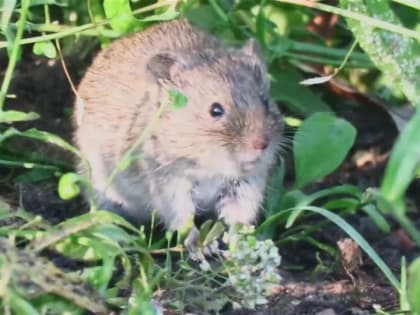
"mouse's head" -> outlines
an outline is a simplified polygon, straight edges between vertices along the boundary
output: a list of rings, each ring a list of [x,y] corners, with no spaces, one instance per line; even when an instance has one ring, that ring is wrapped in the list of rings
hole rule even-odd
[[[187,97],[188,101],[186,106],[178,110],[167,112],[162,119],[157,135],[162,148],[170,159],[186,158],[194,161],[211,176],[216,174],[231,177],[239,177],[254,170],[272,165],[282,139],[282,131],[283,127],[279,110],[269,97],[269,85],[266,70],[256,42],[251,40],[242,49],[230,49],[224,48],[207,50],[164,52],[154,56],[148,64],[148,71],[161,87],[161,94],[166,96],[167,91],[175,89]]]

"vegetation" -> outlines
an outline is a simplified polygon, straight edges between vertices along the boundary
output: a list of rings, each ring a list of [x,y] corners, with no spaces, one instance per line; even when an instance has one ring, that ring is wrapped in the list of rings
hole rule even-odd
[[[377,251],[349,222],[348,218],[355,214],[369,217],[381,232],[389,233],[397,224],[420,247],[420,230],[407,202],[407,190],[415,178],[420,176],[420,2],[415,0],[340,0],[333,6],[320,1],[294,0],[207,0],[130,1],[126,0],[4,0],[0,9],[0,53],[7,56],[0,93],[0,161],[4,184],[54,182],[61,199],[72,199],[79,193],[80,185],[90,186],[88,180],[75,174],[71,166],[51,161],[43,152],[34,153],[14,144],[20,139],[31,142],[47,143],[83,159],[77,149],[57,134],[31,127],[31,122],[40,118],[38,113],[8,108],[7,103],[16,96],[8,94],[18,66],[29,53],[65,62],[67,56],[77,56],[78,60],[85,60],[99,45],[104,49],[112,40],[128,33],[141,31],[153,24],[181,17],[188,19],[233,44],[240,44],[250,37],[256,37],[263,49],[270,71],[273,99],[282,105],[289,130],[284,156],[292,155],[295,176],[288,179],[285,159],[280,162],[272,177],[261,220],[254,230],[236,227],[228,231],[220,222],[205,222],[200,229],[201,246],[211,246],[222,236],[228,244],[228,250],[218,252],[213,259],[192,262],[172,233],[157,233],[153,221],[151,227],[136,227],[115,214],[94,207],[88,212],[57,223],[13,205],[4,198],[0,203],[0,313],[7,314],[83,314],[87,311],[96,314],[109,314],[113,308],[116,314],[160,314],[161,305],[179,315],[188,309],[204,313],[221,313],[228,303],[250,308],[266,304],[281,278],[276,271],[281,260],[276,247],[310,245],[314,256],[321,252],[325,261],[337,259],[338,248],[317,237],[332,222],[358,244],[398,293],[400,305],[393,314],[420,314],[420,258],[410,260],[407,268],[405,258],[401,257],[400,274],[395,274]],[[391,152],[380,186],[366,188],[350,184],[318,185],[327,176],[336,172],[354,147],[358,131],[350,122],[336,114],[353,110],[347,101],[330,95],[325,86],[343,81],[350,82],[355,90],[375,95],[399,108],[408,102],[414,113],[404,124]],[[315,18],[338,16],[339,20],[324,30],[316,28]],[[175,108],[183,105],[182,96],[173,91]],[[63,260],[69,267],[59,267],[56,260]],[[130,160],[128,155],[121,163],[122,169]],[[383,310],[377,310],[377,314],[388,314]]]

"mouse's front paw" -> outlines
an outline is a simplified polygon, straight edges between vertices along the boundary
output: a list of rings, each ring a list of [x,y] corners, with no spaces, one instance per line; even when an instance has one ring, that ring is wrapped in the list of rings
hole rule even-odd
[[[200,230],[193,226],[184,240],[184,245],[190,256],[194,260],[203,260],[205,256],[209,257],[211,256],[220,255],[223,248],[221,245],[221,241],[220,237],[226,229],[224,224],[220,222],[216,222],[214,225],[210,220],[202,225]]]
[[[222,200],[221,205],[219,212],[219,216],[226,224],[231,225],[238,223],[245,225],[249,225],[254,222],[257,214],[258,207],[252,203],[245,200],[241,200],[236,197],[229,197]]]

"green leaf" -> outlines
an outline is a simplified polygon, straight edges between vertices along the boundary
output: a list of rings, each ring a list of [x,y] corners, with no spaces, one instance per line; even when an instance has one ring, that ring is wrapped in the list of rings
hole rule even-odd
[[[412,103],[420,106],[420,66],[418,62],[418,57],[420,53],[420,43],[416,39],[368,25],[362,21],[354,19],[347,19],[347,23],[360,45],[366,52],[374,63],[384,74],[387,78],[390,85],[395,89],[401,90]],[[390,23],[396,26],[402,26],[401,21],[391,8],[389,1],[363,0],[340,0],[340,5],[344,8],[364,15],[373,17],[378,20]]]
[[[213,242],[213,241],[217,239],[223,234],[226,229],[224,224],[219,221],[217,221],[212,227],[206,236],[203,242],[203,246],[206,246]]]
[[[0,123],[9,123],[25,121],[35,120],[39,118],[39,114],[32,112],[27,113],[19,111],[12,110],[9,110],[5,111],[0,111]]]
[[[420,165],[420,109],[417,109],[416,113],[407,124],[394,147],[387,165],[381,187],[381,191],[383,196],[398,209],[397,204],[400,204],[410,183],[416,175],[416,172]]]
[[[68,1],[66,0],[30,0],[29,6],[31,7],[32,6],[42,5],[46,4],[51,5],[55,5],[59,6],[64,7],[68,6]],[[7,0],[6,1],[7,3]]]
[[[408,275],[408,288],[407,292],[408,298],[411,308],[412,313],[410,314],[416,315],[420,315],[420,262],[420,258],[418,258],[410,265]]]
[[[13,310],[14,314],[36,315],[40,315],[40,313],[26,300],[19,295],[13,290],[9,289],[7,293],[9,296],[8,301],[10,304],[10,308]]]
[[[312,92],[309,88],[299,84],[303,79],[303,78],[296,69],[279,69],[274,75],[274,80],[271,84],[271,95],[274,100],[286,103],[286,106],[295,113],[301,115],[306,116],[318,112],[329,112],[330,110],[328,105],[324,102],[320,96]]]
[[[52,59],[57,57],[57,53],[55,45],[50,41],[43,41],[41,42],[36,42],[33,46],[33,53],[37,55],[42,55]]]
[[[103,5],[106,17],[109,19],[110,24],[113,29],[123,34],[139,29],[143,24],[133,16],[129,0],[104,0]]]
[[[213,223],[213,221],[211,220],[207,220],[202,224],[201,224],[199,232],[199,244],[203,244],[204,240],[205,240],[206,236],[211,228]]]
[[[172,102],[171,108],[173,109],[171,110],[176,110],[180,109],[184,107],[188,104],[188,98],[180,92],[177,90],[171,90],[168,92]]]
[[[222,26],[226,26],[226,24],[223,20],[219,18],[215,11],[210,5],[206,4],[194,7],[185,11],[185,16],[192,24],[210,32],[214,32],[218,29],[222,28]],[[224,27],[224,31],[228,28]]]
[[[377,195],[378,203],[378,207],[383,211],[387,213],[391,213],[415,241],[420,246],[420,233],[412,221],[406,214],[406,206],[404,198],[406,192],[412,180],[416,177],[416,173],[420,165],[420,144],[419,140],[420,130],[420,109],[418,108],[412,119],[408,122],[394,147],[385,172],[381,187],[381,193]]]
[[[7,28],[9,24],[10,20],[11,17],[16,4],[16,0],[7,0],[5,1],[1,1],[3,2],[1,8],[0,7],[1,17],[0,15],[1,24],[0,26],[3,33],[6,33]]]
[[[273,214],[278,210],[281,205],[284,195],[284,185],[283,185],[285,174],[285,164],[283,160],[282,160],[280,165],[275,169],[273,171],[270,177],[269,182],[267,186],[267,198],[265,198],[263,209],[266,216],[269,216]]]
[[[33,128],[24,131],[20,131],[14,128],[9,128],[4,132],[0,134],[0,144],[7,139],[16,136],[20,136],[34,139],[46,142],[55,145],[75,154],[80,157],[83,158],[77,149],[66,141],[60,137],[54,134],[48,132],[42,131]]]
[[[321,178],[335,170],[343,161],[354,142],[356,134],[355,128],[348,122],[342,119],[336,117],[330,113],[316,113],[311,116],[302,123],[295,136],[294,141],[294,159],[296,171],[296,187],[301,188],[311,182]]]
[[[132,293],[127,306],[128,311],[127,312],[128,315],[136,315],[140,314],[145,315],[154,315],[158,314],[156,308],[153,304],[151,300],[151,294],[142,286],[140,281],[133,281],[133,288]]]
[[[58,186],[58,193],[61,199],[66,200],[72,199],[73,198],[80,194],[80,188],[77,184],[77,182],[79,182],[81,178],[80,176],[74,173],[68,173],[63,175],[62,175],[59,181]]]
[[[314,192],[313,194],[305,195],[299,190],[290,191],[285,194],[286,200],[291,199],[295,201],[293,204],[299,207],[303,207],[310,204],[314,202],[318,199],[328,197],[335,195],[350,195],[355,202],[359,201],[362,195],[359,188],[357,186],[349,185],[342,185],[338,186],[335,186]],[[286,228],[290,228],[292,221],[293,223],[303,210],[301,211],[296,210],[290,215],[286,224]],[[337,200],[338,199],[333,199],[330,201]]]
[[[56,170],[52,169],[49,169],[35,168],[31,170],[15,177],[13,181],[15,183],[21,183],[19,184],[26,183],[32,183],[41,181],[50,178],[54,177],[55,173]]]
[[[381,213],[377,210],[375,206],[371,204],[368,204],[364,206],[363,205],[362,210],[368,214],[368,215],[380,230],[385,233],[390,233],[391,229],[390,225],[389,224]]]

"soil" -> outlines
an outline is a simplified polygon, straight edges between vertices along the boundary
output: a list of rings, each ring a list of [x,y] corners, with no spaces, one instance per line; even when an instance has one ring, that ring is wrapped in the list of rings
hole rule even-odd
[[[314,246],[300,242],[280,247],[282,258],[281,273],[283,280],[273,293],[273,299],[269,305],[259,310],[227,310],[225,314],[333,315],[337,314],[358,315],[374,313],[374,307],[389,311],[398,309],[398,295],[374,265],[351,240],[346,239],[344,233],[330,223],[315,238],[337,248],[337,241],[342,240],[338,257],[325,256],[322,251],[317,252]],[[314,190],[338,184],[349,183],[355,184],[364,189],[368,187],[378,187],[390,149],[398,133],[396,126],[388,112],[369,97],[330,86],[326,88],[332,97],[346,97],[353,106],[353,110],[336,108],[339,114],[352,122],[358,131],[357,142],[343,165],[323,181],[312,186],[308,190]],[[34,57],[30,54],[25,54],[16,71],[10,93],[18,95],[16,99],[8,99],[6,108],[38,112],[42,117],[34,122],[17,124],[16,127],[22,129],[33,127],[55,133],[71,142],[72,125],[70,117],[73,100],[73,94],[59,62]],[[66,203],[59,199],[56,193],[54,180],[16,186],[9,183],[3,184],[1,191],[17,203],[19,201],[27,210],[40,214],[51,222],[56,223],[69,216],[76,215],[86,211],[86,207],[81,199]],[[392,233],[387,235],[378,230],[374,224],[363,214],[358,213],[345,217],[369,242],[398,276],[400,269],[401,256],[405,256],[409,261],[418,254],[418,250],[403,231],[395,225]],[[40,144],[31,142],[31,149],[37,150],[53,159],[71,164],[73,159],[62,152],[57,154]],[[87,62],[66,59],[66,63],[76,85]],[[418,208],[420,204],[420,182],[415,182],[411,188],[413,207]],[[54,257],[54,252],[46,255],[64,268],[70,264],[59,257]],[[0,174],[10,174],[11,169],[2,169]],[[0,65],[4,70],[5,60],[0,58]],[[292,166],[288,175],[292,178]]]

